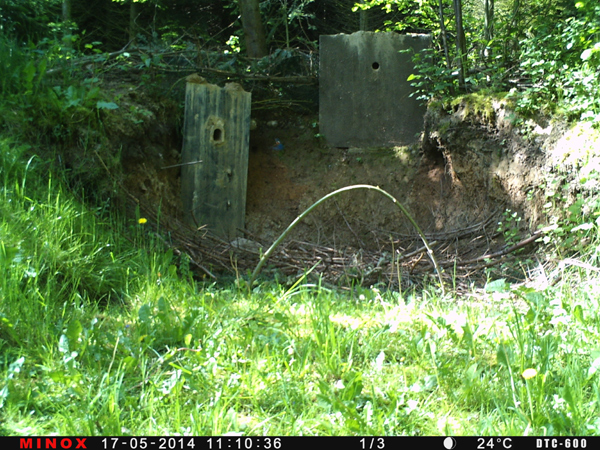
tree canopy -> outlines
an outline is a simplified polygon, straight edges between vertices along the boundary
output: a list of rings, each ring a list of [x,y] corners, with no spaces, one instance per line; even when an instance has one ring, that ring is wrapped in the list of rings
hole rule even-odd
[[[258,70],[260,65],[237,64],[237,56],[286,59],[294,52],[317,52],[319,35],[359,31],[393,31],[405,33],[430,33],[433,37],[433,49],[414,57],[419,71],[410,78],[422,100],[484,89],[517,92],[516,103],[524,111],[534,113],[542,109],[549,111],[565,111],[572,117],[600,121],[600,100],[598,74],[600,59],[600,5],[590,0],[321,0],[131,0],[1,0],[0,5],[0,32],[25,45],[39,45],[55,39],[58,44],[86,53],[115,51],[136,46],[150,54],[187,51],[185,58],[207,64],[203,51],[225,55],[217,69],[251,71]]]

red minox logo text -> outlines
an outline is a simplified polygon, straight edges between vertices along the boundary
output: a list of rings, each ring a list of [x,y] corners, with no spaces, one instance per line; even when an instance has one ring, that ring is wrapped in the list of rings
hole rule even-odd
[[[20,438],[20,449],[87,449],[85,442],[87,438],[75,438],[75,444],[72,438]]]

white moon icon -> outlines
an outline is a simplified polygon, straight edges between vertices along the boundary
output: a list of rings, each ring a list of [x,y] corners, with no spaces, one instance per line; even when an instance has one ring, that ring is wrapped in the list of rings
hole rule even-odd
[[[444,440],[444,445],[445,449],[450,450],[455,448],[456,446],[456,441],[451,437],[446,437]]]

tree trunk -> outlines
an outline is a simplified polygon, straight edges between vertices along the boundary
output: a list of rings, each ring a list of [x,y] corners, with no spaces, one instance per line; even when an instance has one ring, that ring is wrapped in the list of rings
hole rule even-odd
[[[266,56],[268,53],[264,28],[261,18],[259,8],[259,0],[238,0],[245,37],[247,54],[248,57],[260,58]]]
[[[494,33],[494,0],[484,0],[484,39],[489,42],[493,39]]]
[[[520,20],[521,6],[521,0],[514,0],[512,5],[511,18],[511,24],[513,28],[518,28]]]
[[[71,22],[72,18],[71,13],[71,0],[62,0],[62,11],[63,33],[63,45],[68,48],[72,48],[71,33]]]
[[[136,21],[138,16],[138,4],[135,0],[130,0],[129,17],[129,39],[131,44],[135,45],[135,42],[137,34],[137,25]]]
[[[368,31],[368,26],[369,28],[368,21],[368,11],[366,10],[361,9],[359,13],[359,30],[362,31]],[[359,3],[363,4],[366,0],[359,0]]]
[[[508,30],[508,37],[505,41],[504,50],[504,57],[505,61],[509,61],[509,55],[514,55],[518,54],[519,46],[519,30],[521,15],[521,0],[513,0],[511,7],[511,15]]]
[[[491,48],[488,46],[494,37],[494,0],[484,0],[484,23],[483,38],[485,46],[480,50],[480,56],[483,61],[490,60],[492,56],[491,52]]]
[[[62,3],[62,18],[63,22],[67,22],[71,20],[71,0],[63,0]]]
[[[458,56],[459,72],[459,85],[461,89],[465,88],[466,59],[466,41],[462,19],[462,0],[453,0],[455,14],[456,32],[456,47]]]
[[[439,10],[440,28],[443,46],[444,53],[447,67],[450,71],[451,67],[451,62],[449,54],[449,50],[447,40],[447,33],[445,25],[443,10],[443,0],[439,0]]]

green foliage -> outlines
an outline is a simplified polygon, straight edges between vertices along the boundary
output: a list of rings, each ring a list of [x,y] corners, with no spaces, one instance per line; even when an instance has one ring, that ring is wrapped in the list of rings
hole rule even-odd
[[[551,435],[571,432],[578,428],[581,422],[591,419],[582,403],[581,393],[592,388],[589,375],[596,372],[588,359],[575,357],[571,352],[577,336],[587,342],[587,332],[577,326],[585,321],[586,307],[574,297],[568,296],[562,300],[546,292],[541,292],[531,288],[520,287],[508,290],[525,302],[527,306],[525,311],[515,309],[508,321],[508,328],[514,340],[512,345],[502,344],[498,351],[498,361],[506,367],[510,383],[510,393],[515,410],[521,411],[523,420],[528,422],[531,427],[545,427]],[[554,375],[561,366],[574,375],[558,384]],[[592,421],[589,429],[593,429],[598,425]],[[518,374],[522,374],[524,381],[519,381]],[[549,328],[555,331],[548,333]]]
[[[43,295],[68,295],[72,302],[81,299],[107,299],[119,294],[114,289],[123,283],[126,272],[113,253],[111,244],[95,234],[97,219],[92,211],[66,198],[67,194],[51,180],[47,181],[48,185],[43,187],[35,184],[44,166],[34,157],[25,165],[21,156],[26,149],[2,141],[1,165],[4,176],[1,203],[2,215],[12,217],[11,228],[6,223],[1,229],[3,271],[8,275],[5,281],[10,284],[12,280],[27,280],[21,288]],[[39,197],[40,189],[49,191],[47,195]]]
[[[98,127],[101,110],[119,107],[113,102],[102,100],[100,88],[101,80],[96,74],[77,71],[70,61],[80,53],[70,47],[64,47],[62,42],[46,39],[42,40],[37,46],[21,46],[14,40],[0,35],[0,63],[6,68],[0,75],[0,109],[3,113],[0,125],[14,133],[33,139],[51,141],[67,141],[71,139],[75,127],[82,122],[91,127]],[[89,60],[92,65],[95,60]]]
[[[520,223],[522,220],[522,218],[516,211],[514,212],[507,208],[503,214],[503,218],[498,224],[497,231],[503,235],[506,245],[510,247],[511,246],[517,244],[520,240],[521,233],[520,232]]]
[[[589,6],[576,17],[569,17],[563,22],[558,23],[545,33],[540,34],[537,29],[520,42],[521,49],[519,57],[523,76],[527,77],[531,84],[522,95],[517,96],[517,105],[520,110],[526,112],[538,111],[546,105],[554,105],[563,109],[568,114],[578,119],[600,122],[600,85],[598,69],[600,58],[600,6]],[[584,5],[580,2],[580,9],[584,9]]]
[[[32,148],[3,139],[0,143],[0,350],[0,408],[2,433],[78,435],[212,435],[230,433],[249,435],[503,435],[512,434],[597,435],[600,431],[598,394],[600,321],[597,266],[600,207],[596,147],[591,145],[566,168],[548,171],[542,191],[550,219],[544,238],[561,264],[537,286],[512,286],[505,277],[490,280],[484,291],[473,291],[471,297],[439,296],[434,286],[402,294],[371,288],[336,292],[301,278],[289,288],[265,282],[248,293],[234,285],[194,281],[186,264],[165,248],[144,218],[134,221],[107,214],[78,202],[42,159],[32,156]],[[105,111],[117,108],[119,101],[101,94],[101,74],[95,67],[83,77],[71,62],[79,57],[92,56],[91,63],[103,61],[97,44],[86,43],[69,33],[70,46],[55,37],[31,46],[3,36],[0,54],[1,119],[4,130],[17,137],[41,131],[47,139],[66,140],[76,124],[99,125]],[[565,22],[556,40],[520,35],[519,30],[509,31],[512,42],[523,41],[521,73],[541,90],[515,94],[525,112],[548,99],[578,115],[586,109],[596,115],[596,97],[584,106],[582,93],[592,93],[597,80],[581,81],[598,69],[597,37],[587,33],[575,19]],[[421,74],[413,76],[422,98],[451,95],[457,87],[452,68],[440,57],[419,55]],[[485,90],[457,99],[468,114],[491,117]],[[146,82],[152,82],[152,70],[164,62],[149,55],[138,61],[123,52],[116,65],[148,69]],[[498,227],[509,245],[516,242],[520,217],[508,209]],[[294,52],[286,48],[255,64],[265,70],[291,65]],[[275,40],[304,23],[277,10]],[[506,84],[506,70],[496,80],[474,75],[469,86]],[[544,45],[574,79],[567,80],[539,49]],[[510,53],[488,63],[490,69],[505,69]],[[592,2],[578,6],[585,17],[598,17]],[[408,11],[417,4],[433,7],[435,2],[396,2]],[[493,55],[503,49],[498,43],[488,43]],[[287,2],[289,6],[308,8],[307,2]],[[561,49],[573,37],[572,54]],[[135,118],[144,115],[133,107]]]
[[[309,10],[311,5],[316,0],[268,0],[263,2],[262,1],[260,6],[264,24],[267,30],[267,42],[272,46],[288,48],[300,46],[306,48],[312,49],[316,46],[311,40],[307,34],[307,30],[314,30],[313,20],[315,15]]]
[[[162,295],[156,302],[156,307],[152,307],[148,304],[142,305],[138,311],[138,319],[139,333],[143,338],[146,345],[160,347],[167,345],[190,345],[189,338],[192,332],[198,337],[203,335],[200,328],[195,326],[199,318],[206,320],[206,315],[202,313],[202,309],[193,308],[187,312],[183,318],[179,314]],[[176,272],[175,266],[170,266],[173,270],[170,272]]]
[[[438,24],[437,5],[437,1],[421,1],[417,2],[410,0],[398,0],[394,1],[384,0],[367,0],[363,2],[356,2],[353,8],[353,11],[363,10],[380,9],[388,13],[396,12],[397,17],[395,21],[389,20],[384,21],[381,31],[396,31],[405,33],[410,32],[420,32],[437,30]]]
[[[547,221],[544,228],[545,234],[543,240],[559,258],[575,255],[580,255],[596,262],[598,255],[598,228],[600,224],[600,199],[598,187],[600,180],[600,157],[597,150],[600,139],[600,132],[589,123],[583,123],[572,128],[555,146],[554,152],[549,156],[556,167],[544,175],[545,183],[540,186],[540,192],[545,202],[543,206]]]
[[[144,228],[144,223],[104,222],[74,200],[55,182],[44,181],[42,163],[26,158],[27,149],[6,143],[2,143],[0,212],[5,219],[0,227],[0,269],[6,274],[0,281],[0,344],[4,355],[0,363],[0,406],[5,432],[70,435],[206,434],[281,435],[497,435],[516,434],[591,435],[599,433],[599,405],[595,398],[600,365],[596,345],[600,335],[598,282],[595,272],[563,270],[562,275],[569,284],[540,288],[512,286],[504,279],[491,281],[479,299],[467,302],[437,296],[434,289],[402,296],[372,288],[348,292],[332,290],[300,280],[289,289],[266,283],[247,294],[235,286],[195,282]]]
[[[49,31],[49,22],[51,22],[60,16],[61,6],[61,0],[3,0],[0,4],[0,33],[6,36],[10,36],[21,42],[36,42],[46,36]]]
[[[589,248],[590,240],[597,236],[598,228],[600,224],[600,198],[596,195],[587,195],[579,193],[574,201],[570,200],[568,195],[563,196],[560,191],[554,194],[547,192],[548,202],[545,207],[550,219],[550,224],[544,228],[545,234],[543,242],[547,244],[552,244],[555,250],[559,255],[577,253],[587,253]]]
[[[414,90],[410,95],[414,97],[422,102],[426,102],[434,98],[449,98],[458,88],[458,80],[453,73],[438,56],[440,56],[432,49],[426,49],[418,53],[415,53],[412,58],[416,73],[410,75],[406,80],[411,82]]]
[[[463,88],[470,92],[485,89],[504,91],[511,89],[519,111],[527,115],[548,112],[562,112],[570,118],[600,122],[598,69],[600,60],[599,24],[600,8],[593,1],[554,0],[509,2],[497,0],[487,23],[482,2],[463,2],[463,22],[468,45],[466,55],[459,55],[453,42],[457,31],[453,3],[449,0],[402,1],[371,0],[354,4],[351,11],[383,14],[387,19],[378,18],[376,28],[387,31],[431,33],[434,47],[415,57],[416,72],[410,78],[421,101],[459,94],[458,77],[459,62],[463,56],[467,67]],[[161,1],[136,2],[137,10],[135,43],[145,56],[139,65],[123,53],[122,68],[133,67],[163,69],[168,67],[157,54],[160,49],[185,50],[188,61],[201,61],[204,65],[222,70],[256,71],[281,74],[305,71],[305,65],[291,49],[298,48],[314,51],[318,34],[325,30],[324,18],[351,15],[346,6],[333,2],[321,5],[311,0],[272,0],[261,2],[261,11],[273,56],[259,62],[242,61],[239,57],[244,41],[236,2],[215,3],[206,1],[179,0],[175,5]],[[1,55],[1,63],[13,59],[7,72],[0,77],[1,88],[6,91],[9,80],[14,91],[24,84],[26,89],[42,89],[33,99],[48,95],[57,83],[46,86],[38,85],[47,71],[54,72],[58,63],[64,63],[78,56],[99,51],[97,41],[103,39],[106,48],[122,49],[129,38],[129,2],[114,1],[85,10],[74,4],[72,24],[59,22],[60,2],[33,0],[22,2],[7,0],[2,5],[2,35],[15,37],[21,46],[28,29],[38,57],[29,58],[19,70],[13,69],[23,52],[11,53],[11,57]],[[48,111],[47,116],[38,119],[42,126],[55,122],[91,120],[95,112],[91,98],[95,93],[68,92],[74,70],[63,70],[65,78],[56,97],[30,103],[32,111]],[[60,128],[50,131],[62,139],[68,131]],[[147,84],[157,81],[149,70],[145,75]],[[107,107],[108,101],[97,98],[99,109]],[[210,48],[219,48],[219,52],[206,52]],[[74,32],[78,27],[82,30],[78,36]],[[89,82],[89,90],[98,84]]]
[[[490,25],[483,20],[483,7],[478,4],[467,4],[464,16],[466,38],[471,45],[465,58],[470,70],[465,79],[465,90],[470,91],[483,90],[510,91],[518,112],[524,115],[559,112],[572,119],[588,120],[596,124],[600,123],[600,76],[600,7],[594,2],[549,1],[542,2],[497,2],[495,15]],[[443,28],[437,1],[413,2],[393,2],[376,0],[355,5],[361,9],[381,8],[414,11],[410,19],[398,22],[397,29],[412,29],[416,20],[433,36],[433,47],[413,56],[416,72],[408,78],[416,90],[413,95],[426,102],[433,98],[448,98],[459,92],[458,79],[459,57],[450,37],[457,32],[451,2],[442,2]],[[391,23],[387,29],[394,29]],[[447,32],[444,40],[444,28]]]

